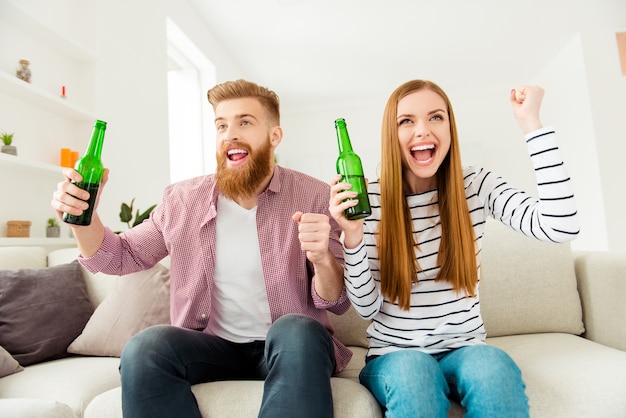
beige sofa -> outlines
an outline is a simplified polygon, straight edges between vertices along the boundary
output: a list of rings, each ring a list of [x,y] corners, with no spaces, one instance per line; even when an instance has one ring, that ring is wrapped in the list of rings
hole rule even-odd
[[[626,417],[626,259],[626,253],[597,253],[573,254],[568,245],[543,243],[518,235],[494,222],[489,222],[482,255],[481,304],[488,335],[488,343],[505,349],[520,366],[526,383],[532,417]],[[84,344],[83,350],[100,350],[109,356],[80,355],[29,365],[22,371],[0,378],[0,417],[85,417],[90,418],[121,417],[120,384],[118,369],[119,359],[111,355],[127,336],[114,334],[131,322],[129,315],[140,315],[128,311],[129,301],[120,302],[120,296],[129,299],[167,285],[166,268],[157,265],[156,272],[121,278],[83,273],[86,279],[88,295],[93,307],[98,306],[91,318],[107,321],[107,316],[99,315],[106,309],[124,312],[113,319],[117,325],[96,333],[102,340]],[[383,413],[367,390],[358,383],[358,373],[364,362],[366,323],[352,312],[333,319],[338,337],[355,352],[347,369],[332,381],[336,417],[382,417]],[[262,395],[262,382],[254,381],[200,383],[193,388],[204,417],[253,417],[257,415]],[[76,249],[52,251],[47,258],[42,248],[0,248],[0,269],[62,265],[76,258]],[[463,410],[456,402],[449,412],[451,417],[462,417]],[[80,338],[94,331],[90,320]],[[121,281],[137,283],[133,289],[122,288]],[[141,312],[157,308],[137,302]],[[159,283],[144,279],[148,276],[157,277]],[[160,319],[150,317],[142,326]],[[3,320],[0,306],[0,333]],[[112,296],[117,293],[118,300],[111,302]],[[152,299],[164,298],[162,292]]]

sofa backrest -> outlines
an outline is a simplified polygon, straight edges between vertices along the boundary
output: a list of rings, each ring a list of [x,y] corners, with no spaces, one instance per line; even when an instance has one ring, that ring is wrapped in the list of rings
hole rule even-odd
[[[328,314],[330,320],[333,326],[335,332],[334,336],[346,346],[357,346],[367,348],[368,346],[368,342],[366,334],[366,330],[372,320],[366,320],[359,316],[355,309],[351,306],[349,310],[342,315],[336,315],[330,312]]]
[[[569,244],[561,244],[539,241],[516,232],[500,223],[489,219],[486,226],[481,258],[480,305],[488,337],[533,333],[560,332],[578,335],[583,333],[582,308],[577,286],[574,264],[574,258]]]
[[[0,269],[7,270],[28,268],[32,269],[41,268],[45,268],[47,265],[47,251],[42,247],[26,247],[17,246],[13,247],[0,247]]]

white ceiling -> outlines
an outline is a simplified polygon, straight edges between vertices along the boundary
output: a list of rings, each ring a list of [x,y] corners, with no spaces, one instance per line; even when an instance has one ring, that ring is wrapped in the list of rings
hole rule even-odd
[[[249,79],[269,87],[277,92],[283,101],[292,104],[309,104],[330,101],[358,101],[380,96],[386,97],[398,85],[407,80],[417,78],[431,79],[446,89],[467,87],[478,88],[483,85],[512,85],[529,81],[576,35],[599,31],[626,30],[626,0],[285,0],[189,0]]]

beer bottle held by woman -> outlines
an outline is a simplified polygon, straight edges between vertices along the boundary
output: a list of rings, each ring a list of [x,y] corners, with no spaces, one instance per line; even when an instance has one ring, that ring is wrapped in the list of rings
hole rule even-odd
[[[339,150],[339,156],[336,163],[337,174],[343,175],[341,181],[350,183],[352,187],[348,190],[359,193],[354,199],[358,200],[358,204],[347,209],[344,213],[345,217],[350,220],[355,220],[365,218],[371,214],[371,210],[367,190],[367,186],[364,175],[361,159],[353,150],[347,128],[345,119],[341,118],[335,120],[335,126]]]

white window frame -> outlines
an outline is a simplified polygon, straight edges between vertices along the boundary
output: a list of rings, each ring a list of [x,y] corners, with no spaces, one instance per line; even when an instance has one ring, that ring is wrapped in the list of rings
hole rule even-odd
[[[215,172],[215,133],[213,127],[214,113],[207,99],[206,93],[208,89],[216,84],[216,69],[212,63],[171,19],[166,18],[168,68],[168,102],[170,157],[170,181],[175,182],[197,176]]]

